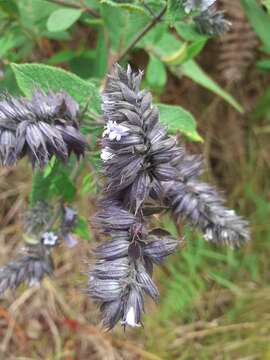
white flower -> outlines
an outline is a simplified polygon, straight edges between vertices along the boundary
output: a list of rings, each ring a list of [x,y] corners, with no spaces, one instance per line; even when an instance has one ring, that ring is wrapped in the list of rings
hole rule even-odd
[[[198,9],[202,12],[206,10],[217,1],[215,0],[187,0],[184,4],[184,8],[186,13],[188,14],[192,11]]]
[[[120,124],[118,124],[114,121],[111,121],[110,119],[105,127],[105,129],[103,133],[103,137],[107,135],[108,135],[109,139],[109,140],[114,141],[112,140],[120,141],[122,136],[126,136],[128,134],[129,130],[128,128]]]
[[[34,277],[31,277],[28,282],[28,285],[30,288],[37,285],[40,285],[40,281]]]
[[[128,311],[125,318],[121,323],[123,325],[127,325],[133,327],[140,327],[141,325],[137,323],[136,324],[135,317],[135,310],[133,306],[131,306]]]
[[[205,233],[204,236],[204,238],[206,241],[213,240],[213,233],[212,229],[208,228]]]
[[[100,154],[102,160],[105,162],[111,159],[114,155],[110,150],[110,148],[108,147],[104,147],[106,148],[102,149],[101,154],[101,156]]]
[[[229,238],[229,234],[227,230],[223,230],[221,233],[222,238],[226,240],[227,239]]]
[[[48,245],[51,246],[55,245],[58,239],[58,236],[52,232],[45,232],[42,236],[42,240],[44,245]]]

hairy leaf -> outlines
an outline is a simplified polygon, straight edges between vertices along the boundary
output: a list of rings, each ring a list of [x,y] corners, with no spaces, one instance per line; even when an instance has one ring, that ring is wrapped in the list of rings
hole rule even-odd
[[[191,113],[179,106],[162,104],[157,104],[160,114],[160,121],[164,124],[168,126],[168,131],[175,134],[178,130],[193,141],[198,141],[202,142],[203,140],[196,130],[196,122],[194,118]]]
[[[100,96],[97,88],[93,83],[81,79],[75,75],[62,69],[46,65],[38,64],[13,64],[11,65],[15,75],[18,85],[22,91],[26,96],[31,96],[35,88],[39,87],[45,91],[51,90],[56,91],[64,90],[77,100],[82,107],[88,104],[90,109],[98,113],[100,112]]]

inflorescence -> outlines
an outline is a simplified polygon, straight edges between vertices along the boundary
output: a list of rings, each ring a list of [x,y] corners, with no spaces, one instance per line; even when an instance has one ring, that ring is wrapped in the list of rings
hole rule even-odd
[[[105,126],[103,136],[101,156],[105,178],[104,196],[100,203],[100,209],[92,221],[93,226],[99,229],[109,240],[98,246],[94,252],[96,260],[89,268],[88,293],[100,306],[103,326],[111,330],[119,320],[123,326],[141,327],[144,305],[144,295],[148,295],[156,302],[159,298],[159,292],[152,279],[153,267],[162,263],[165,258],[176,250],[181,242],[162,229],[149,229],[149,215],[155,210],[155,206],[148,206],[154,202],[157,210],[162,207],[170,210],[177,222],[184,219],[202,231],[205,239],[216,243],[237,246],[249,239],[249,232],[247,228],[247,222],[230,210],[226,209],[222,197],[209,185],[198,180],[203,168],[201,156],[187,154],[183,146],[178,146],[174,138],[168,136],[165,128],[159,121],[159,113],[157,107],[152,104],[152,97],[149,91],[139,89],[143,72],[134,73],[128,65],[127,71],[116,64],[114,76],[109,76],[108,86],[103,95],[103,107]]]
[[[78,157],[84,154],[86,147],[86,140],[79,130],[78,122],[79,114],[79,106],[75,100],[65,92],[54,93],[50,91],[45,95],[41,90],[37,89],[34,93],[31,100],[24,98],[15,98],[7,94],[2,95],[0,101],[0,165],[5,166],[11,166],[15,164],[17,160],[26,155],[29,157],[33,167],[37,164],[42,167],[48,162],[53,155],[63,161],[67,160],[71,152],[75,153]]]
[[[224,16],[224,12],[216,9],[215,5],[217,0],[186,0],[184,3],[184,9],[187,14],[194,12],[200,13],[193,18],[196,27],[200,33],[210,36],[219,36],[225,33],[230,29],[231,25],[230,21],[226,20]]]
[[[84,155],[87,145],[86,139],[80,131],[79,126],[80,111],[78,103],[69,95],[65,92],[54,93],[50,91],[46,94],[40,90],[36,89],[31,100],[24,98],[15,98],[8,94],[2,94],[0,101],[0,166],[13,166],[17,160],[27,155],[33,167],[39,166],[44,167],[53,156],[62,161],[66,162],[72,152],[79,158]],[[44,202],[38,202],[26,213],[24,221],[26,245],[21,255],[16,259],[0,269],[0,295],[8,288],[16,288],[22,283],[27,283],[29,287],[40,282],[46,274],[51,276],[53,272],[53,261],[51,255],[51,249],[59,244],[60,238],[64,239],[69,247],[74,246],[77,240],[71,235],[77,219],[77,212],[67,206],[63,206],[59,232],[55,233],[51,228],[46,229],[51,218],[55,216],[50,205]]]
[[[24,283],[30,287],[39,283],[43,280],[44,276],[52,276],[54,268],[53,260],[51,255],[52,249],[60,244],[60,239],[63,239],[68,247],[74,246],[77,242],[72,233],[76,224],[77,216],[77,212],[66,206],[61,209],[60,228],[58,232],[53,231],[51,228],[47,228],[49,220],[53,217],[55,213],[50,205],[45,202],[37,202],[34,206],[27,211],[24,220],[24,237],[27,243],[17,258],[6,265],[0,268],[0,295],[8,289],[14,289]]]

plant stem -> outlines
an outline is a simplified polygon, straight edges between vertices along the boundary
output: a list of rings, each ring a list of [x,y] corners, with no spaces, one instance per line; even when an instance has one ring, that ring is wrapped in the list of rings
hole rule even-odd
[[[142,37],[146,35],[146,33],[150,31],[162,17],[165,13],[167,9],[167,5],[166,3],[157,16],[156,16],[143,28],[141,32],[137,34],[127,47],[121,52],[117,59],[117,62],[121,61],[134,46],[140,41]]]
[[[88,13],[97,18],[99,18],[100,17],[98,13],[93,9],[88,6],[82,1],[79,2],[82,4],[70,3],[65,2],[67,1],[61,0],[46,0],[52,3],[57,4],[62,6],[71,8],[76,9],[80,9],[87,13]]]
[[[45,232],[50,231],[53,226],[56,222],[60,216],[63,210],[64,203],[64,199],[62,197],[60,200],[60,204],[50,219],[46,228]],[[70,179],[74,181],[78,176],[79,175],[81,170],[81,166],[82,162],[80,161],[81,162],[77,162],[70,176]]]

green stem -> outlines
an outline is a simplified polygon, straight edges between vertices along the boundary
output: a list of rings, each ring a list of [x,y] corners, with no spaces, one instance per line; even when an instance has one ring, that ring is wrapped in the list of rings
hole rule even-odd
[[[166,3],[157,16],[152,19],[142,30],[141,32],[137,34],[124,50],[122,51],[118,57],[116,62],[117,62],[121,61],[134,46],[151,30],[160,20],[165,13],[167,9],[167,3]]]

